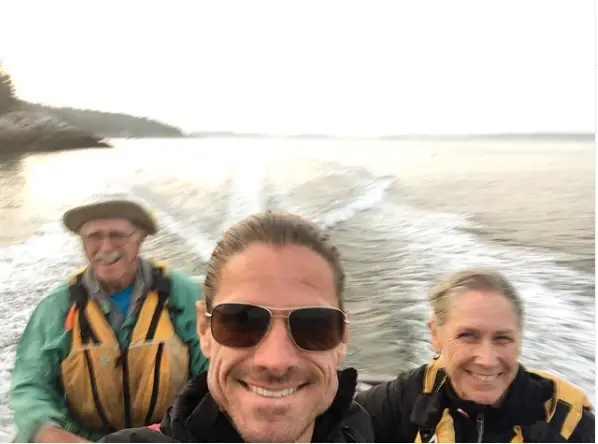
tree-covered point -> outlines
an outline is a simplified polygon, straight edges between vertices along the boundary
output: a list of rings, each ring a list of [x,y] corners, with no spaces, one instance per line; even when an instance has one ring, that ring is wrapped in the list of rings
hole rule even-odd
[[[152,119],[124,114],[66,107],[54,107],[23,101],[18,98],[13,80],[0,61],[0,151],[50,150],[110,146],[101,140],[105,138],[130,137],[138,138],[147,137],[183,137],[181,130],[175,127]]]

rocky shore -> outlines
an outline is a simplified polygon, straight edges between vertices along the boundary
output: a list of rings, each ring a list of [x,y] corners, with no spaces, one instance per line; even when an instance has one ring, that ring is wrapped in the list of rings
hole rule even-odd
[[[19,109],[0,115],[0,152],[45,151],[94,147],[112,147],[108,142],[84,130],[79,129],[49,112],[38,110]]]

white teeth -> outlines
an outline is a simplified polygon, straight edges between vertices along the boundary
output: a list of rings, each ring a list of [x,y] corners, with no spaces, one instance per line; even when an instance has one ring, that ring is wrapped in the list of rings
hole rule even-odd
[[[478,373],[470,372],[471,375],[477,379],[483,382],[491,382],[498,378],[499,374],[500,373],[490,375],[482,374]]]
[[[297,388],[289,388],[281,390],[269,390],[258,386],[248,385],[251,391],[257,394],[265,397],[276,398],[280,398],[292,395],[297,391]]]

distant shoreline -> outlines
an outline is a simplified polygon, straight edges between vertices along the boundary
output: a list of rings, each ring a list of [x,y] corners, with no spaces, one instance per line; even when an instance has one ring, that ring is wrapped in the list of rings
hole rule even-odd
[[[319,139],[342,140],[413,140],[422,141],[429,140],[448,141],[453,140],[457,141],[464,140],[503,140],[507,141],[516,140],[526,140],[530,141],[539,140],[595,141],[595,133],[512,133],[464,134],[446,134],[434,135],[416,134],[394,135],[368,136],[341,136],[322,134],[307,134],[279,135],[260,133],[251,133],[227,131],[219,132],[214,132],[206,131],[204,132],[192,132],[182,136],[186,138],[256,138],[279,139]]]
[[[113,148],[107,138],[122,138],[185,137],[179,128],[152,119],[119,113],[114,113],[64,107],[60,108],[25,102],[16,101],[11,108],[0,113],[0,152],[42,152],[92,148]]]

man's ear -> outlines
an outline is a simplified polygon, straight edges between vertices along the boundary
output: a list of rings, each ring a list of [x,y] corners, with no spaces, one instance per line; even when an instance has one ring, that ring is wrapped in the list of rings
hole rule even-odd
[[[207,309],[205,301],[199,301],[196,303],[197,315],[197,332],[199,337],[200,345],[202,353],[206,358],[210,358],[212,344],[213,338],[211,332],[210,324],[210,320],[205,316]]]
[[[138,231],[138,236],[140,243],[146,240],[146,239],[148,235],[146,230],[142,228],[139,228]]]
[[[344,332],[343,335],[342,341],[337,348],[337,364],[339,365],[344,361],[346,357],[346,353],[348,345],[349,339],[349,328],[348,328],[350,324],[346,324],[345,327],[346,327]]]

